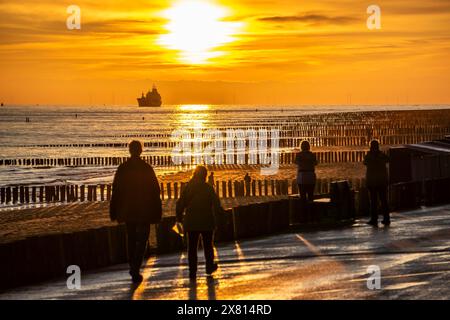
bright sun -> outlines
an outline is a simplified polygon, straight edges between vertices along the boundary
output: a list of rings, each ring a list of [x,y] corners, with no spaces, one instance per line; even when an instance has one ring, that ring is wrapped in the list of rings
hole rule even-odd
[[[240,23],[223,21],[227,14],[227,9],[224,7],[207,0],[180,0],[174,3],[172,7],[164,12],[163,15],[169,21],[165,26],[167,33],[162,35],[159,39],[158,43],[169,49],[180,51],[180,60],[187,63],[194,64],[206,63],[208,59],[222,55],[224,53],[214,49],[234,40],[233,36],[241,25]]]

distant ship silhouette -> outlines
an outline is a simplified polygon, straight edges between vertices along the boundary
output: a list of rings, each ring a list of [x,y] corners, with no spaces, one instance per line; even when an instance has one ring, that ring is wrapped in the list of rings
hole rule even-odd
[[[162,103],[161,95],[159,94],[155,85],[153,85],[152,91],[148,91],[145,97],[143,92],[142,95],[140,98],[137,98],[138,103],[139,107],[160,107]]]

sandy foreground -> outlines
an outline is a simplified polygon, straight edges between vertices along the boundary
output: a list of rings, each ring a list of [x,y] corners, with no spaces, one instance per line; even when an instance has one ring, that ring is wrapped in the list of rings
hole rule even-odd
[[[0,243],[18,240],[27,237],[47,234],[80,231],[99,227],[115,225],[109,219],[109,202],[74,203],[55,205],[49,205],[37,207],[20,209],[10,209],[0,211]],[[296,174],[295,166],[287,165],[280,168],[279,172],[274,176],[261,176],[259,168],[252,166],[237,166],[233,168],[222,169],[218,168],[213,169],[216,180],[242,180],[246,172],[254,179],[294,179]],[[340,179],[359,178],[364,176],[364,166],[360,163],[336,163],[334,164],[322,164],[317,167],[317,174],[319,178],[333,178]],[[282,198],[286,196],[258,196],[221,199],[224,208],[229,208],[244,204],[262,202]],[[187,170],[158,177],[161,182],[187,182],[192,174],[192,170]],[[163,200],[164,215],[169,216],[175,214],[175,200]]]

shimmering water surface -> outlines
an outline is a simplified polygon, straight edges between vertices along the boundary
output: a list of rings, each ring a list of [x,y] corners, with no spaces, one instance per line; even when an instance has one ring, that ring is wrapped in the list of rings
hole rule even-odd
[[[134,106],[97,106],[93,107],[81,106],[0,106],[0,159],[29,158],[56,158],[126,156],[128,151],[123,147],[58,147],[45,145],[72,144],[93,144],[128,143],[134,136],[146,142],[168,140],[173,130],[184,128],[216,129],[223,130],[229,127],[240,127],[245,128],[272,125],[277,122],[294,117],[322,113],[393,110],[441,108],[446,106],[285,106],[281,106],[195,105],[175,105],[158,108],[138,108]],[[56,183],[66,182],[75,183],[106,182],[110,181],[115,168],[91,167],[68,168],[64,167],[47,168],[15,167],[1,166],[0,171],[0,185]],[[143,155],[168,155],[171,150],[167,148],[146,147]],[[167,168],[157,168],[158,173],[171,170]],[[162,134],[165,136],[157,138],[152,137]]]

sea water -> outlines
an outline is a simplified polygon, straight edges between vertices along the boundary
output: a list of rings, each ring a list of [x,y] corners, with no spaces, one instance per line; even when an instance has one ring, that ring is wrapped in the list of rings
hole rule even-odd
[[[273,123],[298,116],[306,116],[314,114],[363,111],[410,110],[448,108],[447,106],[265,106],[217,105],[183,105],[163,106],[159,108],[139,108],[135,106],[6,106],[0,107],[0,159],[65,158],[102,157],[118,156],[123,157],[128,155],[127,148],[106,146],[60,147],[54,145],[81,144],[99,144],[127,143],[134,137],[146,142],[168,140],[175,129],[198,129],[203,130],[212,129],[225,130],[230,127],[251,128],[274,125]],[[0,185],[30,185],[72,183],[106,183],[111,182],[116,167],[66,167],[62,166],[54,167],[0,166]],[[170,155],[171,149],[162,147],[146,147],[142,155]],[[157,174],[171,172],[172,168],[156,168]],[[164,138],[152,138],[163,133]]]

